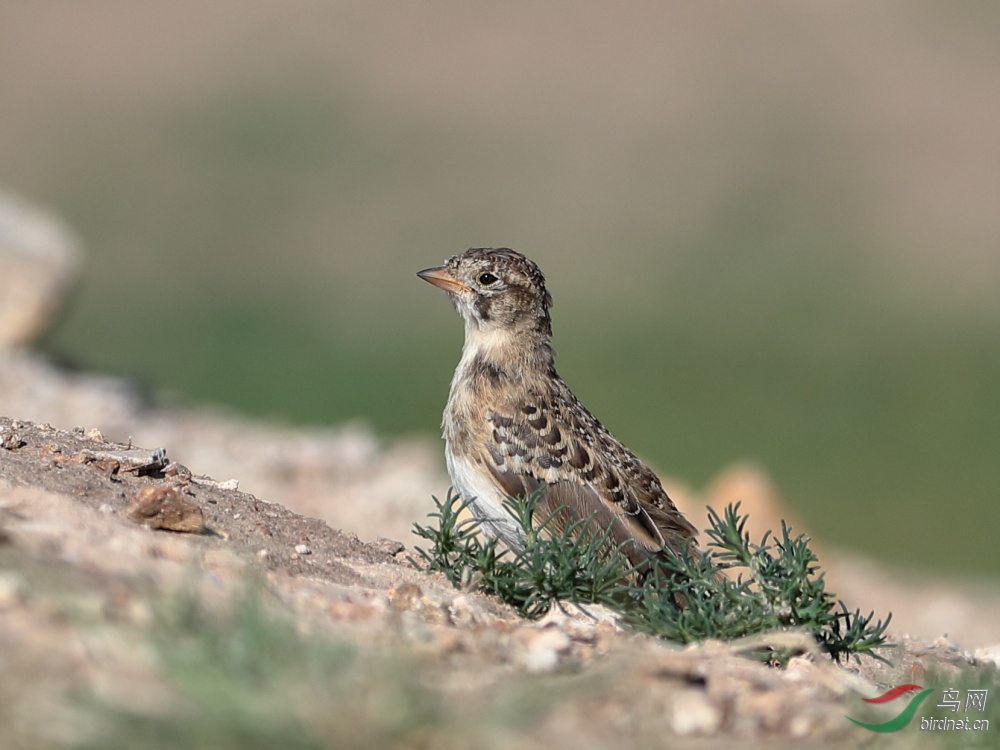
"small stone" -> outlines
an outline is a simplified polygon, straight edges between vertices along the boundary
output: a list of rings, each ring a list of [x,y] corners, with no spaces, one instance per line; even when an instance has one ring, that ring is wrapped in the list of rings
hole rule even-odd
[[[167,464],[166,453],[164,449],[156,449],[152,451],[131,447],[120,450],[95,450],[85,449],[77,452],[72,459],[75,463],[90,464],[95,464],[102,468],[113,466],[114,462],[118,463],[121,470],[139,476],[148,475],[162,470]],[[62,453],[62,449],[54,443],[49,446],[50,452],[54,454]]]
[[[85,437],[92,440],[100,442],[105,442],[105,439],[101,431],[95,428],[93,428],[87,432],[86,431]]]
[[[485,619],[480,605],[474,604],[474,600],[465,594],[458,594],[447,607],[450,621],[456,626],[462,628],[469,628]]]
[[[808,736],[815,730],[818,718],[807,713],[800,713],[791,717],[788,722],[787,729],[788,733],[793,737],[798,738],[804,738]]]
[[[798,656],[791,659],[788,663],[783,673],[784,678],[791,682],[807,682],[815,675],[816,667],[810,660],[804,657]]]
[[[27,583],[20,573],[6,571],[0,574],[0,611],[6,610],[23,603],[27,597],[28,587]]]
[[[394,610],[401,611],[411,611],[418,608],[423,594],[422,590],[418,585],[411,583],[405,583],[397,587],[391,589],[387,592],[389,604]]]
[[[391,556],[395,556],[406,550],[405,549],[405,545],[399,541],[383,537],[378,537],[374,544],[380,550]]]
[[[708,696],[702,691],[694,689],[683,689],[677,691],[673,697],[672,706],[672,729],[679,736],[700,735],[711,735],[719,730],[722,720],[722,714],[718,707],[712,703]]]
[[[112,514],[116,511],[113,506],[107,503],[102,503],[99,507],[99,512],[106,514]]]
[[[223,490],[229,490],[234,491],[238,490],[239,486],[239,481],[236,479],[229,479],[218,484],[218,487]]]
[[[117,475],[120,470],[120,463],[118,460],[111,458],[106,458],[93,461],[92,465],[96,468],[105,473],[109,478]]]
[[[129,499],[126,508],[126,517],[151,529],[159,529],[185,533],[202,533],[205,529],[203,514],[200,507],[186,497],[175,487],[167,485],[143,487]]]
[[[269,551],[266,549],[261,549],[257,551],[256,555],[259,560],[266,560],[269,556]]]
[[[297,554],[302,555],[307,555],[311,554],[312,550],[308,546],[304,544],[297,544],[294,549]]]
[[[519,638],[521,648],[515,654],[517,662],[529,672],[537,674],[551,671],[558,666],[560,653],[567,651],[571,648],[572,644],[571,640],[567,634],[555,628],[531,629],[523,631]]]
[[[165,476],[172,477],[181,482],[184,483],[190,482],[192,478],[192,472],[185,466],[176,462],[172,462],[167,465],[163,471]]]
[[[5,430],[0,433],[0,448],[12,451],[25,446],[25,442],[15,430]]]
[[[974,653],[974,657],[978,662],[992,663],[995,667],[1000,668],[1000,644],[990,646],[978,649]]]

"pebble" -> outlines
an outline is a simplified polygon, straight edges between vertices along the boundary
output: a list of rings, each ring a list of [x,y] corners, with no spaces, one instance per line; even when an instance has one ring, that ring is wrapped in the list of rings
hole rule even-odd
[[[302,555],[307,555],[311,554],[312,550],[308,546],[304,544],[299,544],[295,546],[294,550],[297,554]]]
[[[27,597],[28,586],[23,576],[15,572],[4,572],[0,574],[0,611],[9,609],[24,602]]]
[[[537,674],[551,671],[558,666],[560,653],[569,650],[572,644],[570,637],[560,630],[553,628],[545,628],[540,630],[522,631],[520,648],[516,653],[516,661],[529,672]]]
[[[1000,643],[992,646],[977,649],[974,654],[974,658],[978,661],[991,663],[998,668],[1000,668]]]
[[[382,551],[392,556],[398,555],[405,550],[405,545],[399,541],[382,537],[378,537],[374,544]]]
[[[201,534],[205,529],[203,514],[200,507],[177,489],[168,485],[149,485],[141,488],[129,499],[126,508],[126,516],[131,520],[152,529],[160,529],[178,532]]]
[[[718,731],[722,722],[722,714],[720,710],[708,697],[703,691],[692,689],[678,690],[672,701],[672,729],[679,736],[702,735],[711,735]]]
[[[456,626],[462,628],[470,628],[479,623],[484,622],[486,618],[482,610],[482,607],[471,598],[465,594],[458,594],[447,606],[449,620]]]

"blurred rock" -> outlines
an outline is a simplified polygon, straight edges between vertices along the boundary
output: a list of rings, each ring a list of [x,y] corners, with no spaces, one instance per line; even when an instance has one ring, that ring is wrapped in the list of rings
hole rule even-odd
[[[56,218],[8,193],[0,191],[0,350],[23,345],[38,338],[49,326],[78,277],[81,265],[79,246],[66,228]]]
[[[159,529],[184,533],[202,533],[205,529],[203,513],[198,505],[184,496],[178,488],[167,486],[147,486],[142,488],[129,499],[125,511],[127,518],[151,529]]]
[[[396,539],[408,546],[415,540],[411,533],[413,522],[426,522],[426,515],[433,510],[431,495],[443,496],[450,483],[443,471],[443,445],[434,439],[420,438],[390,442],[380,440],[362,424],[300,428],[252,420],[218,408],[182,409],[156,406],[143,398],[127,380],[103,375],[62,370],[32,351],[12,350],[0,357],[0,414],[68,429],[79,425],[116,441],[165,447],[172,459],[215,476],[238,478],[240,489],[285,505],[298,512],[316,517],[369,541],[381,536]]]
[[[775,483],[763,468],[751,462],[737,462],[720,471],[702,493],[702,503],[712,508],[721,515],[729,504],[740,503],[739,513],[749,516],[746,528],[752,542],[759,542],[765,532],[770,531],[780,539],[782,519],[790,527],[794,535],[808,533],[808,529],[782,497]],[[691,518],[700,529],[708,526],[707,515],[703,519]]]
[[[711,701],[704,691],[696,689],[682,689],[677,691],[673,698],[672,727],[674,733],[680,736],[697,735],[711,735],[716,733],[721,725],[723,717],[719,707]]]
[[[553,671],[559,664],[561,655],[568,652],[572,644],[570,637],[557,627],[545,627],[541,628],[524,628],[517,631],[512,640],[514,645],[513,654],[514,663],[532,673],[543,673]]]
[[[984,663],[991,663],[999,669],[1000,669],[1000,643],[992,646],[979,649],[978,648],[974,654],[975,659]]]

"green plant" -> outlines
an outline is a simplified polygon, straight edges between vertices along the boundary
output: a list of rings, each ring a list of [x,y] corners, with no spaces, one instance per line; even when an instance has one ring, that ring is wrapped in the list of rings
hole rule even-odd
[[[579,521],[560,531],[553,529],[553,513],[536,522],[535,513],[541,494],[523,499],[509,498],[505,505],[525,534],[521,550],[506,549],[497,539],[483,539],[476,520],[459,517],[468,504],[450,491],[443,503],[435,498],[437,526],[415,525],[414,532],[431,543],[427,550],[417,546],[414,564],[426,570],[443,572],[455,586],[477,588],[495,594],[529,618],[541,617],[556,600],[603,604],[619,611],[632,627],[675,641],[690,642],[710,638],[727,640],[779,630],[805,630],[836,660],[854,654],[878,655],[891,615],[884,622],[852,610],[826,590],[824,577],[804,535],[794,536],[783,522],[780,539],[767,532],[758,544],[751,542],[745,528],[748,517],[739,513],[739,504],[727,507],[722,517],[710,509],[707,548],[704,552],[660,550],[641,570],[629,564],[620,550],[611,544],[608,530],[592,529],[590,520]],[[764,649],[758,656],[784,662],[789,655],[780,649]]]
[[[590,520],[577,521],[558,533],[554,531],[554,512],[536,522],[535,515],[540,493],[522,501],[510,499],[504,504],[525,533],[525,545],[518,551],[503,548],[498,540],[484,538],[479,532],[479,524],[473,519],[460,520],[460,513],[469,506],[450,491],[444,503],[434,499],[438,511],[429,515],[438,519],[437,528],[415,525],[414,533],[432,543],[430,549],[415,548],[420,560],[410,560],[422,569],[444,573],[453,584],[462,588],[474,586],[498,596],[526,617],[533,619],[543,615],[555,601],[574,601],[618,606],[629,589],[623,582],[634,570],[611,542],[609,531],[591,528]]]

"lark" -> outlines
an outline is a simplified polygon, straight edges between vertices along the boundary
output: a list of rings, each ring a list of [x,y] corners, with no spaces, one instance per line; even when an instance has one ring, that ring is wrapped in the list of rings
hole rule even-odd
[[[507,497],[526,497],[543,487],[537,518],[556,513],[553,524],[558,531],[579,520],[590,519],[601,529],[610,529],[615,547],[620,545],[631,563],[639,567],[661,548],[694,549],[695,528],[685,519],[663,489],[659,478],[613,435],[586,409],[556,372],[551,341],[550,297],[540,268],[525,256],[507,248],[472,248],[416,275],[445,291],[465,323],[465,343],[450,389],[442,423],[448,471],[456,491],[467,502],[484,531],[517,550],[523,545],[522,531],[503,503]]]

